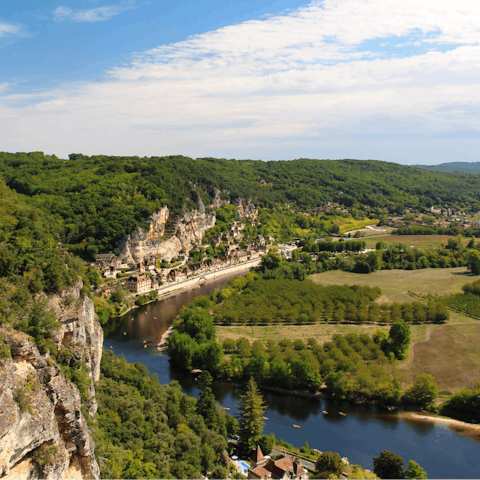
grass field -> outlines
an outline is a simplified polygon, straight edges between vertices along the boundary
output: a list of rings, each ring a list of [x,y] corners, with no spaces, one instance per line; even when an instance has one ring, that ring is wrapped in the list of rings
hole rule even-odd
[[[408,296],[408,290],[421,294],[429,294],[444,295],[462,292],[461,287],[466,283],[474,281],[480,277],[471,275],[464,266],[455,268],[443,269],[399,270],[381,270],[368,275],[339,271],[331,271],[313,275],[309,278],[320,285],[344,285],[379,286],[382,290],[381,302],[412,302],[418,299]]]
[[[455,237],[443,235],[386,235],[384,236],[366,237],[361,239],[366,242],[366,248],[375,248],[376,243],[380,241],[384,242],[385,247],[394,244],[401,243],[409,246],[413,246],[419,248],[427,249],[439,247],[443,244],[447,244],[449,239],[455,238]],[[470,239],[464,237],[463,242],[465,246],[469,243]]]
[[[438,326],[430,326],[427,338],[414,344],[411,349],[409,359],[399,368],[405,372],[407,382],[411,384],[420,373],[427,373],[433,375],[441,392],[447,392],[451,393],[463,387],[471,387],[480,381],[480,322],[468,324],[458,324]]]

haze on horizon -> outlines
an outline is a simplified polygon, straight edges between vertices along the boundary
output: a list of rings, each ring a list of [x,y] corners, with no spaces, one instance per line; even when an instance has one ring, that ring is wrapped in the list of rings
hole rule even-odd
[[[305,4],[287,0],[207,1],[182,0],[169,5],[139,0],[127,0],[111,4],[106,0],[56,0],[52,2],[21,0],[3,6],[0,15],[0,51],[3,67],[0,74],[0,151],[42,151],[64,157],[71,153],[145,156],[179,154],[195,157],[251,158],[255,159],[332,158],[376,159],[406,164],[434,164],[459,161],[479,161],[480,112],[480,2],[465,0],[408,1],[378,0],[321,0]]]

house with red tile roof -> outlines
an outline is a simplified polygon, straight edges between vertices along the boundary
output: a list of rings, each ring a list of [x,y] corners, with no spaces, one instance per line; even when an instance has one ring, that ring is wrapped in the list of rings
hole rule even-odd
[[[309,476],[308,471],[297,461],[289,457],[283,456],[275,460],[271,459],[270,456],[264,456],[261,449],[258,445],[253,452],[251,458],[251,466],[248,472],[248,479],[257,479],[268,480],[272,479],[291,480],[308,480]]]

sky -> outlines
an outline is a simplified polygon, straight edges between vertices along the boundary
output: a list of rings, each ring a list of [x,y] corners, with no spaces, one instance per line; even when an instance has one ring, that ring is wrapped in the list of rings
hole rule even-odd
[[[345,158],[382,160],[405,164],[435,164],[458,161],[480,161],[480,0],[322,0],[309,3],[281,0],[184,0],[169,2],[134,0],[62,0],[47,2],[39,0],[18,0],[0,5],[0,151],[39,151],[65,158],[71,153],[150,156],[177,155],[244,159]]]

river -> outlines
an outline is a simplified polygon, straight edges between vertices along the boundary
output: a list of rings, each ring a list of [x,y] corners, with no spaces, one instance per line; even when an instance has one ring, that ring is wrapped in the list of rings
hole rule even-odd
[[[367,406],[353,407],[348,404],[339,405],[329,401],[281,394],[264,390],[263,395],[267,406],[264,434],[272,433],[300,448],[307,440],[311,448],[323,451],[335,451],[349,459],[350,463],[359,464],[366,468],[373,469],[372,457],[378,455],[381,450],[390,450],[403,457],[407,464],[409,459],[416,461],[427,471],[429,478],[480,478],[480,441],[454,432],[444,425],[434,425],[401,418],[395,414],[385,414]],[[212,293],[229,279],[239,275],[235,274],[214,280],[192,290],[188,290],[133,311],[111,324],[105,338],[104,347],[113,350],[116,355],[123,354],[128,362],[140,362],[146,365],[151,373],[156,373],[162,385],[176,379],[185,393],[196,397],[199,393],[193,375],[184,373],[171,365],[168,356],[159,354],[155,346],[183,305],[187,305],[197,296]],[[214,392],[218,401],[234,416],[237,412],[236,405],[242,392],[241,388],[234,385],[214,384]],[[346,412],[346,417],[338,415],[338,411]],[[301,429],[293,428],[293,424],[301,425]],[[322,410],[330,411],[328,415],[323,415]]]

